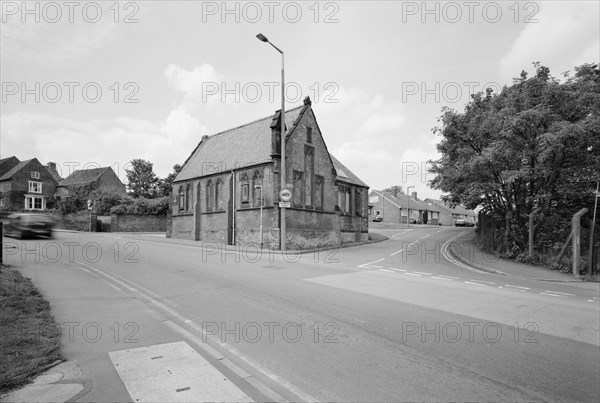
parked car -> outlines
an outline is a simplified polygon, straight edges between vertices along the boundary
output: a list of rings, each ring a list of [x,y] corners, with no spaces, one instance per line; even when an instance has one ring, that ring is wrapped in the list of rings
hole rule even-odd
[[[455,226],[458,227],[474,227],[475,225],[475,223],[467,219],[459,219],[455,220]]]
[[[375,222],[381,222],[383,221],[383,217],[380,215],[376,215],[374,216],[372,221]]]
[[[55,225],[55,220],[50,216],[44,214],[34,213],[15,213],[8,216],[9,222],[4,225],[4,235],[15,237],[21,239],[33,236],[41,236],[52,237],[53,229]]]

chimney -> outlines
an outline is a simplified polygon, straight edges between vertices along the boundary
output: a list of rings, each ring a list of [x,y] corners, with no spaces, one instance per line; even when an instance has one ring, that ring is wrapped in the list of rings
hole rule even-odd
[[[57,170],[57,166],[55,162],[48,162],[46,165],[47,170],[49,171],[51,175],[55,180],[60,181],[62,178],[60,174]]]
[[[398,188],[394,188],[393,193],[394,191],[394,197],[397,198],[398,198],[398,193],[399,189]]]
[[[416,200],[418,201],[419,200],[417,196],[417,192],[412,192],[412,197]]]

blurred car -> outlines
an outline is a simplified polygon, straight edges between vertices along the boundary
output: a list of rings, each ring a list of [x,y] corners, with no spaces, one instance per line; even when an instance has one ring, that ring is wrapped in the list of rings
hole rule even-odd
[[[455,220],[455,226],[458,227],[474,227],[475,225],[475,223],[466,219],[459,219]]]
[[[378,215],[374,216],[372,221],[375,222],[381,222],[383,221],[383,217],[381,215]]]
[[[34,236],[41,236],[52,237],[53,229],[55,225],[55,220],[50,216],[44,214],[34,213],[15,213],[8,216],[9,222],[4,225],[4,235],[14,237],[21,239]]]

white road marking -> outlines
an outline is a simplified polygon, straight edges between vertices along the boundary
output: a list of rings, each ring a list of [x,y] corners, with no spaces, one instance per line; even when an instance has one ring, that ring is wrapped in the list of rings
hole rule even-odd
[[[379,271],[389,272],[391,273],[395,272],[393,270],[383,269],[379,269]]]
[[[430,273],[416,271],[413,272],[418,274],[425,275],[433,275]]]
[[[525,291],[525,290],[529,290],[531,288],[518,286],[512,285],[503,285],[506,287],[514,288],[519,289]]]
[[[439,277],[442,277],[450,279],[458,279],[458,277],[456,277],[445,275],[439,275]]]
[[[400,272],[406,272],[407,270],[395,268],[389,268],[389,269]]]
[[[362,264],[356,267],[363,268],[384,268],[381,266],[375,266],[372,264],[377,263],[382,261],[386,258],[384,258],[371,262]]]
[[[554,294],[542,292],[538,294],[542,295],[546,295],[556,297],[569,297],[565,295],[562,295]]]
[[[480,280],[471,279],[468,281],[475,282],[483,283],[493,285],[496,283]]]
[[[78,261],[77,263],[110,279],[120,285],[131,290],[136,294],[145,298],[164,312],[169,314],[181,322],[186,324],[202,335],[203,341],[201,346],[198,344],[203,350],[214,357],[222,356],[219,352],[206,343],[204,340],[210,340],[214,343],[225,349],[231,354],[241,360],[254,369],[297,396],[302,400],[309,401],[317,401],[314,397],[304,392],[297,387],[278,375],[272,372],[257,362],[251,359],[230,345],[221,341],[220,338],[207,334],[202,327],[179,313],[140,290],[133,289],[123,282],[118,279],[116,274],[112,276],[87,264]],[[258,386],[267,387],[262,384],[254,385],[255,381],[252,385],[258,388]],[[104,281],[109,282],[104,277]],[[172,324],[179,328],[180,326]]]
[[[402,273],[406,275],[417,276],[421,277],[421,275],[419,274],[407,272],[406,273]]]
[[[428,234],[424,236],[420,239],[424,239],[430,236],[432,234]]]
[[[465,285],[466,284],[476,285],[485,286],[485,284],[478,283],[469,281],[464,281]]]
[[[433,276],[430,278],[436,279],[448,281],[452,281],[451,280],[450,278],[446,278],[442,277]]]
[[[549,293],[558,294],[566,296],[574,296],[574,294],[562,293],[563,292],[550,291],[546,290],[545,292]]]
[[[243,392],[184,341],[110,352],[109,356],[116,370],[127,389],[133,401],[186,401],[190,402],[205,401],[236,401],[249,398]]]
[[[395,252],[394,251],[391,255],[390,253],[390,256],[393,256],[397,254],[402,252],[404,249],[404,248],[399,250]],[[416,241],[408,245],[408,247],[412,246],[418,243],[420,241]]]

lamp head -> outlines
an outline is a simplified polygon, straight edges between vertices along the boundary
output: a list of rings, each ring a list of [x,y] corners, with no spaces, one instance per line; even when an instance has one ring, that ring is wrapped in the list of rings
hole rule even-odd
[[[268,42],[267,36],[266,38],[263,34],[260,33],[256,35],[257,38],[263,42]]]

